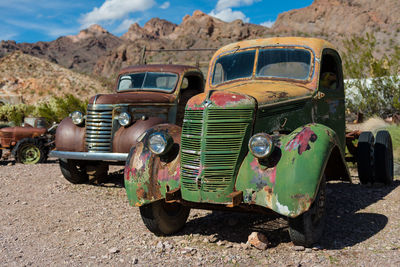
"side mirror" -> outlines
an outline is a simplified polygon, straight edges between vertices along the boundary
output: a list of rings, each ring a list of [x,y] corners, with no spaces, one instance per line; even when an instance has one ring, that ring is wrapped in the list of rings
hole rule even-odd
[[[189,84],[188,80],[185,76],[182,82],[181,89],[182,90],[187,89],[189,85]]]

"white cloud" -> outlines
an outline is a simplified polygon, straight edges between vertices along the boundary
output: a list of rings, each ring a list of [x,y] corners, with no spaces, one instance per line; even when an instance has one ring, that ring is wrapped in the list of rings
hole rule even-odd
[[[0,32],[0,41],[2,40],[6,41],[7,40],[12,40],[16,35],[17,37],[17,33],[4,32]]]
[[[266,21],[262,23],[260,23],[260,25],[266,27],[271,28],[275,22],[276,21],[267,20],[269,21]]]
[[[245,22],[249,22],[250,20],[243,12],[239,11],[233,11],[232,8],[236,7],[247,6],[251,5],[257,2],[259,2],[262,0],[218,0],[216,7],[208,14],[210,15],[217,18],[227,22],[230,22],[237,19],[240,19]]]
[[[115,30],[116,33],[122,33],[128,31],[129,27],[133,24],[137,22],[138,22],[138,20],[132,19],[125,19]]]
[[[72,33],[76,32],[76,28],[74,27],[59,27],[58,25],[54,24],[50,24],[34,23],[29,21],[11,20],[5,20],[6,23],[20,28],[27,29],[36,30],[41,32],[51,37],[58,37],[64,35],[72,34]]]
[[[228,8],[244,6],[248,6],[253,4],[253,3],[261,1],[262,0],[219,0],[217,4],[215,9],[218,11],[220,11],[224,10]]]
[[[223,21],[229,22],[239,19],[245,22],[249,22],[249,18],[246,17],[245,14],[240,11],[234,11],[230,8],[228,8],[220,11],[216,11],[212,10],[209,14],[209,15],[217,18]]]
[[[131,13],[145,11],[151,8],[155,5],[155,0],[106,0],[99,8],[95,7],[92,11],[83,15],[80,21],[83,27],[87,27],[93,24],[104,22],[114,22],[115,20],[122,19]]]
[[[168,1],[166,2],[165,2],[159,7],[162,9],[168,9],[170,6],[170,2]]]

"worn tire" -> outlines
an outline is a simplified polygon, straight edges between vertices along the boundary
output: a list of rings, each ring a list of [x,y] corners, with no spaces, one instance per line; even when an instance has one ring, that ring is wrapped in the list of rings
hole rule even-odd
[[[357,153],[357,166],[359,179],[361,184],[366,184],[374,182],[374,172],[375,174],[374,165],[374,137],[372,133],[368,131],[361,133],[358,140]]]
[[[177,232],[183,228],[185,224],[190,212],[190,208],[184,206],[178,203],[166,203],[163,198],[162,200],[157,201],[140,207],[140,211],[141,217],[145,225],[150,231],[159,236],[162,235],[169,235],[173,234]]]
[[[325,205],[326,201],[326,182],[324,177],[320,183],[317,195],[309,210],[297,217],[288,219],[289,225],[289,234],[292,241],[295,245],[299,245],[309,247],[320,240],[324,230],[326,215],[326,209]]]
[[[46,161],[48,155],[47,150],[44,146],[43,142],[37,139],[33,138],[24,138],[19,141],[13,150],[14,150],[14,155],[16,162],[26,164],[31,164],[42,163]]]
[[[65,159],[60,158],[59,161],[60,168],[63,175],[65,179],[74,184],[77,184],[86,183],[89,181],[88,176],[86,172],[86,162],[77,160]]]
[[[393,153],[392,140],[390,135],[387,130],[377,131],[374,148],[374,153],[375,177],[377,182],[381,182],[389,186],[393,181]]]

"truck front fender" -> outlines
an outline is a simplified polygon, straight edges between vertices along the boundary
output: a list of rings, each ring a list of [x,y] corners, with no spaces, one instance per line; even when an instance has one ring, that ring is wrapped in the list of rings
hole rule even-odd
[[[323,125],[317,124],[309,124],[295,130],[291,134],[279,137],[274,151],[267,160],[261,160],[248,153],[240,168],[237,179],[236,186],[236,190],[242,191],[245,203],[260,205],[269,208],[282,215],[290,217],[296,217],[309,209],[318,191],[319,184],[325,172],[328,162],[340,162],[345,165],[336,166],[344,169],[342,173],[345,177],[349,173],[344,162],[343,151],[340,149],[339,140],[335,132],[331,129]],[[332,157],[340,157],[339,160],[332,160]]]
[[[124,174],[125,187],[130,205],[135,206],[139,206],[156,201],[165,197],[166,192],[176,189],[180,187],[180,155],[179,155],[181,136],[181,127],[171,124],[160,124],[146,131],[135,146],[131,148],[129,155],[126,162]],[[152,133],[163,131],[172,137],[174,143],[169,151],[165,155],[159,156],[152,153],[148,147],[148,139]]]
[[[61,151],[66,151],[85,152],[85,126],[78,126],[73,123],[71,117],[66,117],[68,118],[63,119],[57,128],[55,138],[55,142],[56,150]]]

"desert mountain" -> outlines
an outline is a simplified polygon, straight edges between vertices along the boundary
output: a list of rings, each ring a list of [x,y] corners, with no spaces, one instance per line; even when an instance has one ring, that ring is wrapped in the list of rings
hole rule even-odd
[[[399,0],[316,0],[309,6],[301,9],[293,10],[280,14],[272,28],[273,32],[279,34],[284,33],[299,34],[318,35],[323,36],[333,42],[338,42],[344,37],[355,35],[362,35],[367,32],[376,34],[378,39],[382,41],[386,38],[392,38],[400,45],[400,18],[398,15],[400,12],[400,5]]]
[[[122,40],[119,38],[113,35],[98,25],[93,25],[87,29],[83,30],[76,36],[64,36],[50,42],[24,43],[16,43],[13,41],[0,41],[0,57],[17,50],[22,51],[23,53],[38,57],[60,65],[66,68],[75,70],[79,72],[91,73],[94,65],[97,63],[98,58],[122,44]]]
[[[86,99],[99,92],[105,92],[110,90],[105,85],[89,76],[80,74],[43,59],[24,54],[19,51],[17,51],[0,59],[0,94],[7,95],[18,95],[22,96],[24,103],[33,104],[41,100],[46,100],[47,97],[54,96],[62,96],[68,93],[73,94],[81,99]]]
[[[109,54],[98,61],[94,69],[95,73],[103,76],[107,76],[118,71],[122,67],[139,63],[141,59],[141,52],[145,46],[147,50],[168,49],[185,49],[208,48],[218,48],[223,45],[235,41],[257,38],[268,35],[269,29],[259,25],[245,23],[239,20],[228,23],[210,16],[200,11],[195,11],[192,16],[186,15],[179,26],[164,20],[158,19],[153,19],[146,23],[142,29],[138,24],[133,24],[128,31],[121,38],[126,41],[120,46]],[[175,52],[147,53],[146,61],[149,63],[169,63],[167,62],[178,63],[194,64],[198,60],[203,62],[207,69],[207,64],[214,51],[209,52]]]
[[[207,71],[207,64],[214,51],[192,52],[154,52],[148,50],[172,49],[218,48],[226,44],[236,41],[273,36],[311,36],[324,38],[333,43],[341,50],[343,44],[343,40],[354,35],[361,35],[367,32],[373,33],[376,37],[381,51],[386,51],[396,45],[400,45],[400,9],[399,0],[315,0],[310,6],[300,9],[293,10],[280,14],[272,28],[265,27],[236,20],[229,23],[210,16],[200,11],[196,11],[191,15],[185,15],[179,25],[157,18],[150,19],[143,27],[137,24],[133,24],[126,33],[119,37],[113,35],[98,25],[94,25],[74,36],[64,36],[50,42],[24,43],[16,43],[12,41],[0,41],[0,58],[16,50],[56,63],[66,68],[80,72],[92,73],[106,77],[113,77],[121,67],[140,63],[143,49],[146,48],[146,63],[175,63],[194,64],[199,61],[204,71]]]

